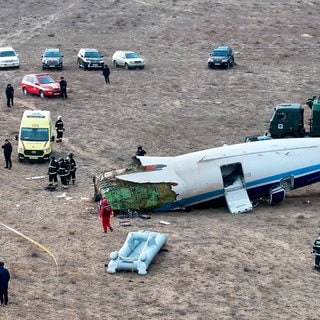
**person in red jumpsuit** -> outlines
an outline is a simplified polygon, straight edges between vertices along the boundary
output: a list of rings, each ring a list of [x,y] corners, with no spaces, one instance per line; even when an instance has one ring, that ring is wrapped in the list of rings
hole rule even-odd
[[[112,233],[113,229],[110,222],[110,218],[113,212],[111,205],[110,205],[106,199],[103,199],[100,207],[99,216],[101,219],[102,227],[105,233],[106,233],[108,228]]]

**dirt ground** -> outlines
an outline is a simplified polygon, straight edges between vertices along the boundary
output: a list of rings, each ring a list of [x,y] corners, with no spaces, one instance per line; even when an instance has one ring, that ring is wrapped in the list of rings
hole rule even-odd
[[[114,233],[102,233],[96,203],[92,201],[93,191],[92,178],[96,173],[126,167],[139,144],[143,145],[149,155],[171,156],[242,141],[245,136],[265,132],[274,105],[284,102],[305,102],[308,97],[319,93],[318,62],[320,27],[318,0],[293,1],[179,0],[112,1],[56,0],[20,1],[10,0],[2,4],[0,14],[0,46],[14,46],[21,59],[21,69],[0,71],[0,88],[11,82],[16,90],[14,108],[6,108],[4,93],[0,115],[1,137],[11,139],[14,149],[12,170],[1,169],[0,258],[11,273],[8,307],[0,307],[0,318],[6,320],[61,319],[76,320],[99,319],[235,319],[239,320],[300,319],[318,319],[318,284],[320,274],[314,271],[311,244],[320,229],[319,213],[319,184],[291,193],[281,205],[271,207],[262,201],[250,214],[231,215],[224,206],[205,210],[151,214],[151,220],[132,219],[129,227],[121,227],[117,218],[112,219]],[[17,163],[17,143],[14,138],[25,109],[49,109],[55,118],[62,114],[66,129],[64,143],[54,145],[54,154],[59,157],[73,151],[78,166],[76,186],[54,192],[46,192],[47,179],[29,181],[25,178],[47,174],[47,164]],[[144,277],[131,272],[107,274],[105,267],[111,252],[120,249],[129,231],[151,230],[165,233],[169,238],[164,250],[158,254]],[[41,52],[49,46],[60,47],[65,57],[65,70],[49,72],[56,78],[65,77],[69,86],[69,100],[42,99],[23,95],[18,85],[25,74],[41,72]],[[76,66],[76,55],[81,46],[100,49],[111,68],[111,85],[106,85],[100,71],[84,71]],[[214,45],[227,44],[234,48],[236,66],[229,70],[208,70],[207,56]],[[111,67],[111,55],[118,49],[136,50],[146,59],[145,70],[127,71]],[[47,252],[13,230],[15,230],[41,244]],[[168,221],[169,225],[159,224],[161,220]]]

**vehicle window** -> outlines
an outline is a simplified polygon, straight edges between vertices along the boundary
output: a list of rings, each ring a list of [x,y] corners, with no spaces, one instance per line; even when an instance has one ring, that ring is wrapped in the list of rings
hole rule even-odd
[[[86,52],[85,55],[86,58],[100,58],[100,54],[97,52]]]
[[[15,52],[13,51],[1,51],[0,53],[0,57],[5,57],[16,56]]]
[[[23,127],[21,130],[21,138],[19,139],[26,141],[48,141],[49,139],[49,132],[47,128],[27,128]]]
[[[60,54],[57,52],[46,52],[44,56],[45,57],[60,57]]]
[[[276,119],[281,121],[285,121],[289,118],[288,117],[286,112],[278,112],[276,118]]]
[[[32,83],[35,83],[35,78],[31,76],[27,76],[25,81]]]
[[[226,51],[214,51],[213,54],[214,56],[227,57],[228,56],[228,52]]]
[[[137,58],[140,56],[136,53],[126,53],[125,56],[127,59],[136,58]]]
[[[52,78],[48,77],[39,77],[38,79],[40,84],[46,84],[55,83],[55,82]]]

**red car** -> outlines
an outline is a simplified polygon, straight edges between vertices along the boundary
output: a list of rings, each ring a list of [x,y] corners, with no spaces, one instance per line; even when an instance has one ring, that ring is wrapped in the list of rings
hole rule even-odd
[[[20,85],[22,89],[24,95],[33,94],[40,96],[41,98],[55,96],[60,96],[61,93],[59,81],[54,80],[49,74],[28,74],[30,75],[25,75]]]

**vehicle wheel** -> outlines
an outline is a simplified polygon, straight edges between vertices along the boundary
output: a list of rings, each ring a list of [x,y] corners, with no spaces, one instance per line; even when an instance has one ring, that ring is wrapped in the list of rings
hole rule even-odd
[[[81,65],[80,60],[78,57],[77,61],[77,65],[80,69]]]
[[[144,69],[144,66],[141,66],[140,68],[141,70]]]
[[[226,69],[229,69],[230,67],[230,62],[228,61],[226,65]]]
[[[113,66],[116,68],[118,68],[118,65],[115,59],[113,62]]]
[[[84,71],[87,70],[87,65],[84,61],[83,63],[83,69]]]
[[[40,98],[42,98],[42,100],[45,96],[43,91],[40,91],[39,94]]]
[[[129,70],[129,67],[127,63],[125,63],[124,68],[127,70]]]
[[[24,95],[27,96],[28,94],[28,92],[26,88],[24,87],[22,90]]]

